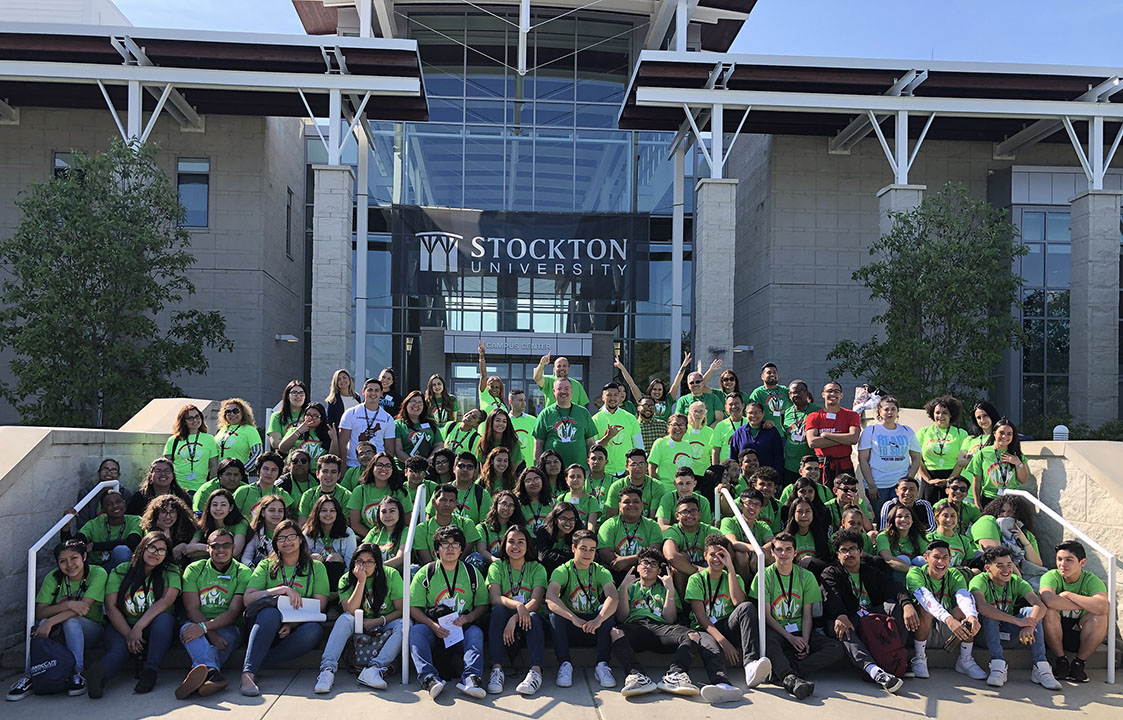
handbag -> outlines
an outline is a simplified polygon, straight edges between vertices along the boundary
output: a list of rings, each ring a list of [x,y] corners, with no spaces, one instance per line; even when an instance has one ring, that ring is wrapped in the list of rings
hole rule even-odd
[[[908,663],[908,653],[901,640],[901,632],[896,619],[888,615],[877,613],[870,613],[859,618],[857,626],[857,634],[869,651],[875,663],[889,673],[901,678],[906,671]]]
[[[245,608],[244,613],[244,622],[247,630],[252,627],[259,612],[268,607],[277,608],[278,596],[267,594],[261,596]]]
[[[382,628],[378,628],[367,633],[353,633],[345,650],[345,658],[353,673],[357,673],[368,667],[372,666],[391,634]]]

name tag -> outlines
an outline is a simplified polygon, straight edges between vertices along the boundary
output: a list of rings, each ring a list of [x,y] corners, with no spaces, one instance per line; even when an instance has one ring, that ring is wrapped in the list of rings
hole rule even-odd
[[[455,610],[456,607],[455,602],[451,597],[447,597],[442,599],[439,604]]]
[[[830,412],[826,413],[826,418],[832,420],[836,419],[838,414],[834,413],[828,413]]]
[[[227,580],[231,579],[231,576],[227,575],[221,575],[216,577],[221,580]]]
[[[864,617],[868,615],[869,615],[868,611],[864,609],[859,609],[857,613],[859,617]]]
[[[785,630],[790,633],[795,633],[799,631],[799,626],[795,623],[790,623],[785,626]]]
[[[188,481],[192,481],[196,479],[196,473],[191,473],[187,474],[186,479]]]
[[[1011,637],[1010,632],[1000,632],[999,635],[1001,641],[1005,642],[1010,641]]]
[[[426,430],[430,429],[430,424],[428,423],[424,423],[420,425],[420,429]]]
[[[712,624],[716,625],[717,621],[718,623],[718,619],[714,616],[709,616],[709,620]]]
[[[522,594],[517,594],[519,595],[515,595],[511,598],[516,602],[525,603],[525,596]]]

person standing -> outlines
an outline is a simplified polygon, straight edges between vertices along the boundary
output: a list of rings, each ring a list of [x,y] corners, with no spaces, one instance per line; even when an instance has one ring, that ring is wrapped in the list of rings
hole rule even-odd
[[[519,443],[519,453],[521,457],[512,457],[511,463],[517,465],[520,458],[524,465],[529,467],[535,463],[533,430],[537,421],[537,417],[527,412],[527,401],[525,392],[521,389],[512,389],[507,396],[510,408],[509,419]]]
[[[380,405],[383,389],[381,382],[375,378],[370,378],[365,381],[363,388],[363,403],[345,411],[338,430],[338,441],[339,449],[346,452],[346,467],[355,467],[359,465],[356,453],[357,444],[362,441],[371,442],[377,452],[385,452],[392,457],[396,457],[398,446],[395,422]]]
[[[615,433],[609,442],[604,446],[608,454],[606,472],[613,474],[622,473],[625,469],[625,455],[632,449],[645,447],[639,424],[635,416],[620,407],[620,402],[623,397],[623,390],[617,383],[611,382],[603,386],[602,393],[603,408],[592,417],[598,433],[606,436],[610,427],[615,428]]]
[[[567,358],[560,356],[553,361],[554,376],[547,376],[543,374],[545,366],[550,363],[551,353],[546,353],[540,360],[533,373],[533,379],[545,395],[547,407],[556,402],[556,383],[564,379],[569,381],[571,388],[569,401],[585,409],[589,404],[589,398],[585,390],[579,381],[570,377],[570,364]]]
[[[921,490],[921,498],[933,504],[945,496],[948,479],[958,475],[967,466],[968,460],[963,450],[968,439],[967,431],[954,425],[959,419],[962,407],[958,399],[950,396],[941,396],[927,402],[924,409],[933,423],[916,433],[926,474]]]
[[[859,462],[874,511],[880,515],[883,506],[893,498],[899,480],[905,477],[916,478],[922,466],[920,447],[912,427],[898,424],[899,402],[891,396],[886,396],[879,401],[877,408],[877,417],[881,424],[869,424],[861,433],[858,445]]]
[[[739,457],[743,451],[750,449],[754,450],[761,466],[772,467],[781,477],[784,467],[784,442],[777,427],[764,427],[765,410],[761,402],[751,401],[746,410],[747,424],[735,431],[731,437],[729,444],[732,456]]]
[[[761,403],[765,413],[764,419],[770,421],[777,427],[783,427],[783,420],[785,412],[792,403],[788,390],[779,384],[779,376],[777,366],[771,361],[762,366],[760,376],[763,383],[751,392],[747,404],[753,402]]]
[[[831,483],[838,474],[845,472],[853,474],[854,466],[851,457],[853,446],[857,444],[861,433],[861,419],[857,412],[841,407],[843,392],[842,385],[835,381],[830,381],[824,385],[822,392],[824,403],[823,408],[808,415],[805,421],[807,444],[819,456],[822,469],[821,477],[824,483]]]
[[[688,415],[690,406],[696,402],[701,402],[705,405],[706,413],[705,424],[710,425],[724,418],[723,403],[723,398],[707,389],[705,385],[705,378],[701,372],[691,372],[686,379],[690,392],[678,398],[674,407],[674,412]]]
[[[802,459],[808,452],[806,421],[810,414],[822,409],[822,406],[812,402],[812,396],[805,381],[796,378],[787,386],[790,403],[785,407],[781,421],[776,425],[781,428],[784,441],[784,466],[783,479],[786,486],[793,483],[798,476]]]
[[[175,476],[184,490],[194,492],[209,479],[216,476],[219,457],[218,447],[213,436],[209,434],[202,412],[193,405],[185,405],[179,412],[176,419],[172,436],[167,439],[163,456],[174,464]]]
[[[536,457],[540,456],[543,450],[555,450],[561,458],[563,467],[573,464],[585,465],[589,448],[594,444],[607,445],[618,431],[609,426],[603,437],[597,438],[597,429],[588,410],[583,405],[574,403],[574,389],[570,380],[564,377],[556,380],[552,385],[552,391],[555,395],[555,402],[548,404],[539,415],[534,430]]]

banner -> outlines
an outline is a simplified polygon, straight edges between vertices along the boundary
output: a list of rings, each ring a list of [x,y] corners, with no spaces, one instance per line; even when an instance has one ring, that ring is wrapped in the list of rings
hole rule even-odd
[[[484,211],[397,205],[393,207],[392,233],[395,276],[402,284],[401,293],[409,295],[445,295],[451,276],[467,276],[552,279],[559,283],[558,292],[587,299],[647,300],[648,215],[622,214],[582,214]],[[513,296],[518,293],[503,293],[499,296]]]

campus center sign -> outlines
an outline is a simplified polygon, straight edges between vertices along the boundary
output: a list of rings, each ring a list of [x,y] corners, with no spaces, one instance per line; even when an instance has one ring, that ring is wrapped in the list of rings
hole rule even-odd
[[[404,282],[404,294],[445,294],[450,285],[440,282],[456,276],[473,276],[547,278],[572,283],[572,295],[589,299],[646,299],[646,263],[648,251],[648,219],[647,215],[539,213],[467,210],[395,205],[393,216],[393,255],[400,263],[397,275]]]

